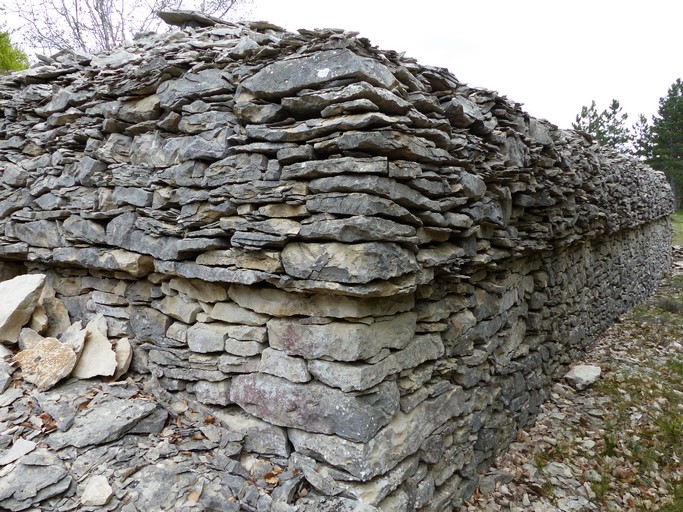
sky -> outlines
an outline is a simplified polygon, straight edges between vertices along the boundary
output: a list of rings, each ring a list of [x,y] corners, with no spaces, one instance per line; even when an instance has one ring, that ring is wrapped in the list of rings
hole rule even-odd
[[[535,117],[544,118],[563,128],[569,128],[580,108],[595,99],[599,110],[605,109],[614,97],[629,115],[628,124],[633,124],[641,112],[649,119],[657,112],[659,98],[665,96],[670,85],[678,78],[683,78],[683,40],[682,36],[683,2],[676,0],[554,0],[336,0],[247,0],[247,6],[240,13],[256,20],[266,20],[290,30],[332,27],[357,31],[380,48],[402,52],[424,64],[448,68],[460,81],[471,86],[494,90],[514,101],[522,103],[525,110]]]
[[[355,30],[381,48],[400,51],[424,64],[448,68],[460,81],[472,86],[494,90],[510,99],[524,104],[523,108],[533,116],[547,119],[562,128],[568,128],[581,108],[595,100],[600,110],[606,108],[614,97],[629,115],[628,124],[633,124],[641,112],[649,119],[657,112],[659,98],[665,96],[670,85],[678,78],[683,78],[683,3],[678,0],[554,0],[410,0],[342,0],[333,2],[321,0],[252,0],[250,18],[270,21],[287,29],[332,27]]]

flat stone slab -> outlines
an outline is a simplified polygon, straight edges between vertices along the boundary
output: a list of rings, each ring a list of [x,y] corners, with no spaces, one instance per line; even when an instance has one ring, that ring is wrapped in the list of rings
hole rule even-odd
[[[22,327],[28,323],[38,302],[46,278],[45,274],[29,274],[16,277],[12,279],[0,282],[0,296],[2,300],[0,307],[0,343],[13,344],[17,342],[19,333]]]
[[[31,348],[19,352],[14,358],[22,370],[22,378],[26,381],[35,384],[38,391],[43,391],[51,388],[59,381],[71,374],[77,362],[77,355],[69,344],[61,343],[57,338],[44,338]]]
[[[388,423],[398,409],[398,389],[394,383],[382,383],[371,391],[364,394],[352,395],[316,382],[301,384],[268,374],[255,373],[235,377],[232,382],[230,398],[248,412],[275,425],[305,429],[309,431],[337,435],[343,438],[362,443],[372,438],[378,430]]]
[[[83,447],[105,443],[118,439],[135,426],[140,420],[153,412],[156,408],[155,404],[143,399],[127,399],[113,398],[105,404],[100,404],[92,409],[87,409],[75,418],[72,426],[66,432],[54,432],[48,439],[48,443],[52,448],[57,449],[67,446]]]
[[[601,370],[600,367],[593,365],[577,365],[570,370],[564,377],[571,386],[578,390],[583,390],[595,383],[599,378],[601,374]]]

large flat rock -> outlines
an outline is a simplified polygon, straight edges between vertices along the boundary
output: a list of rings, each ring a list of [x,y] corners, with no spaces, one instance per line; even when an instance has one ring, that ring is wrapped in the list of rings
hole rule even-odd
[[[333,434],[352,441],[363,443],[371,439],[377,431],[389,422],[398,409],[398,389],[394,383],[383,383],[365,394],[349,394],[316,382],[301,384],[268,374],[256,373],[234,377],[229,398],[248,412],[275,425],[304,429],[310,432]]]
[[[271,100],[293,95],[302,89],[313,88],[330,81],[348,78],[363,80],[371,84],[388,89],[398,86],[398,82],[389,69],[384,65],[375,60],[359,56],[347,49],[322,51],[302,57],[274,62],[244,81],[242,85],[258,97]]]
[[[42,274],[30,274],[16,277],[6,281],[0,282],[0,295],[2,299],[0,303],[0,343],[11,344],[16,343],[22,327],[28,323],[39,300],[45,281],[46,276]]]

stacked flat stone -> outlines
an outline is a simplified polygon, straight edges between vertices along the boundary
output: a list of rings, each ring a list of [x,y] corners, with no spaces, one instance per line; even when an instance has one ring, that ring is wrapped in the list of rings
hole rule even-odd
[[[252,433],[244,450],[289,460],[320,494],[345,496],[385,510],[449,510],[475,490],[479,473],[536,414],[552,383],[619,314],[649,294],[669,265],[672,197],[664,176],[629,158],[593,144],[588,137],[533,118],[503,95],[463,85],[445,69],[423,66],[395,52],[378,50],[367,39],[339,30],[301,30],[296,35],[266,23],[231,24],[200,17],[204,26],[145,36],[97,57],[63,52],[32,69],[0,78],[0,273],[44,272],[74,321],[105,315],[110,338],[130,337],[135,350],[133,368],[153,375],[168,391],[191,394],[234,429]]]

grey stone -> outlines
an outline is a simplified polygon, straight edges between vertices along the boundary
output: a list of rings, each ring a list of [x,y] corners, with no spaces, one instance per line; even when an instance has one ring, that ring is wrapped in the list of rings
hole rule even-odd
[[[98,406],[87,409],[76,416],[72,426],[65,432],[54,432],[48,438],[48,444],[56,450],[66,446],[82,447],[109,442],[118,439],[135,426],[138,421],[155,411],[156,405],[144,399],[130,399],[110,398],[106,405],[102,403]]]
[[[267,168],[268,160],[267,156],[256,154],[240,153],[236,155],[232,155],[213,163],[206,170],[202,182],[202,186],[207,187],[215,187],[228,184],[243,183],[254,181],[261,180]]]
[[[265,325],[269,318],[269,316],[257,313],[242,307],[232,302],[217,302],[211,309],[209,314],[212,319],[236,324],[255,326]]]
[[[0,282],[0,294],[3,298],[3,303],[0,307],[0,343],[12,344],[17,342],[19,333],[24,325],[28,323],[39,300],[46,278],[45,274],[30,274],[28,275],[18,276],[8,280]]]
[[[365,394],[353,396],[315,382],[304,384],[294,383],[282,378],[260,373],[248,375],[239,375],[233,379],[230,398],[248,412],[273,424],[329,434],[335,434],[345,439],[366,442],[381,428],[388,423],[398,409],[398,391],[394,383],[383,383]],[[316,408],[308,407],[309,403],[316,403]]]
[[[280,317],[284,317],[300,315],[340,318],[361,318],[369,316],[387,316],[411,310],[415,302],[414,296],[409,294],[378,298],[362,298],[339,295],[330,295],[303,293],[292,294],[273,288],[241,286],[231,286],[228,293],[231,299],[241,306],[259,313]]]
[[[410,224],[418,224],[421,222],[405,208],[388,199],[365,193],[352,193],[338,194],[333,193],[311,196],[306,203],[306,208],[312,212],[321,212],[334,214],[389,217],[399,219]]]
[[[376,217],[354,216],[341,219],[315,221],[301,227],[299,234],[302,239],[333,240],[348,243],[372,241],[397,242],[415,242],[416,228],[398,223],[391,220]]]
[[[267,141],[275,143],[286,142],[300,142],[313,140],[329,134],[346,131],[367,129],[371,127],[386,127],[410,122],[409,118],[402,116],[398,117],[376,112],[354,114],[324,119],[312,119],[289,126],[283,127],[277,127],[261,125],[247,125],[245,134],[251,139]]]
[[[228,338],[228,325],[221,322],[208,323],[210,324],[200,323],[196,323],[187,329],[187,339],[189,348],[194,351],[202,353],[217,352],[223,351],[225,347],[225,343]]]
[[[297,355],[309,359],[331,358],[338,361],[356,361],[370,358],[377,355],[383,348],[402,349],[410,343],[415,333],[416,314],[412,313],[405,313],[384,319],[377,319],[371,324],[333,321],[325,324],[306,324],[294,319],[273,319],[268,322],[268,339],[271,347],[284,351],[290,355]]]
[[[66,247],[54,249],[52,254],[55,262],[73,264],[77,266],[96,269],[121,271],[136,277],[144,276],[152,272],[153,268],[153,259],[149,256],[121,249],[107,250],[96,248],[80,248]]]
[[[33,246],[47,248],[54,248],[66,245],[60,224],[54,221],[46,220],[38,220],[34,222],[18,223],[14,224],[14,236],[20,240],[25,242]]]
[[[392,200],[402,206],[419,209],[440,210],[440,204],[430,200],[411,188],[393,179],[379,176],[335,176],[314,179],[309,184],[310,191],[315,193],[343,192],[372,194]]]
[[[351,173],[366,174],[374,174],[386,176],[388,173],[388,162],[386,157],[366,158],[345,157],[335,159],[306,161],[283,167],[281,177],[281,179],[307,179]]]
[[[446,164],[453,161],[453,157],[444,149],[436,147],[433,141],[418,136],[393,130],[380,130],[368,132],[358,131],[345,131],[337,138],[314,144],[314,150],[328,154],[344,151],[356,151],[398,159],[408,160],[430,164]]]
[[[231,380],[225,380],[217,382],[203,381],[199,380],[194,386],[193,390],[199,402],[206,404],[212,404],[226,406],[232,403],[230,396]]]
[[[595,383],[599,378],[601,374],[601,370],[600,367],[593,365],[575,365],[564,377],[571,386],[578,390],[583,390]]]
[[[467,395],[463,394],[462,388],[455,386],[452,390],[437,397],[423,402],[409,413],[397,412],[389,424],[377,432],[375,436],[368,440],[357,442],[341,437],[308,432],[301,429],[289,429],[289,436],[296,450],[316,458],[321,458],[330,464],[343,469],[363,481],[367,481],[390,470],[402,460],[417,451],[425,438],[438,427],[450,419],[467,411]]]
[[[370,243],[351,244],[331,243],[298,243],[288,244],[282,251],[281,260],[286,273],[295,277],[345,283],[367,283],[376,279],[385,280],[404,275],[418,270],[414,254],[395,243]]]
[[[412,107],[411,103],[383,88],[376,87],[364,81],[360,81],[343,87],[303,92],[294,97],[283,98],[281,102],[283,106],[293,113],[301,115],[307,115],[319,113],[327,107],[345,102],[361,99],[369,100],[384,112],[390,114],[406,114]]]
[[[250,453],[277,455],[285,457],[289,456],[290,452],[290,445],[287,436],[286,430],[280,427],[259,419],[240,410],[231,410],[224,408],[219,408],[212,411],[216,417],[226,424],[229,429],[243,436],[243,451]]]
[[[192,99],[220,94],[233,91],[234,87],[230,81],[229,75],[221,70],[217,69],[208,69],[195,73],[187,73],[180,78],[173,80],[167,80],[160,85],[157,91],[159,106],[163,109],[178,109],[184,105],[190,103]]]
[[[0,506],[12,511],[24,510],[47,499],[62,493],[71,485],[72,480],[62,462],[57,455],[44,448],[40,448],[21,458],[13,467],[0,478]]]
[[[414,340],[403,349],[392,353],[375,364],[350,364],[341,362],[320,360],[313,360],[308,363],[308,368],[314,377],[325,384],[339,388],[343,391],[361,391],[372,387],[383,381],[390,375],[418,365],[426,361],[438,359],[445,351],[439,334],[417,335]]]
[[[351,51],[345,49],[323,51],[310,55],[276,62],[267,66],[241,84],[258,97],[266,99],[279,99],[286,96],[292,96],[297,92],[306,88],[314,88],[329,81],[347,78],[352,78],[388,89],[395,88],[399,84],[387,67],[372,59],[357,56]]]
[[[289,356],[285,352],[271,348],[267,348],[262,352],[258,370],[259,372],[266,373],[287,379],[292,382],[303,383],[307,382],[311,380],[311,375],[307,367],[306,361],[302,358]]]

